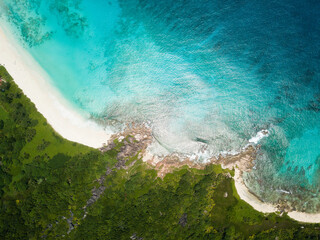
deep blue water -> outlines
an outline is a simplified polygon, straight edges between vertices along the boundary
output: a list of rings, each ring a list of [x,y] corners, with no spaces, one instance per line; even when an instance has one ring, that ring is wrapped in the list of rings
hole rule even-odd
[[[103,118],[110,124],[130,122],[147,122],[151,124],[155,136],[158,141],[153,150],[157,153],[176,152],[191,154],[205,148],[207,155],[216,155],[223,151],[239,151],[259,130],[268,129],[271,134],[260,142],[261,148],[254,171],[246,174],[246,183],[252,191],[265,201],[276,202],[281,198],[296,203],[298,210],[319,211],[320,111],[320,1],[264,0],[259,1],[245,0],[178,1],[148,0],[0,0],[2,19],[11,23],[12,29],[25,47],[49,74],[53,83],[71,103],[98,118]]]

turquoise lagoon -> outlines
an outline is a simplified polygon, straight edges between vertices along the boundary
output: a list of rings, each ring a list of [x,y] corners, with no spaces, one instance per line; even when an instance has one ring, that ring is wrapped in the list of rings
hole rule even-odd
[[[241,0],[235,1],[223,0],[199,1],[137,0],[0,0],[1,21],[6,22],[21,44],[38,62],[51,77],[51,81],[73,105],[97,118],[104,119],[107,124],[118,125],[129,122],[146,122],[152,127],[157,143],[152,151],[159,154],[174,152],[185,154],[198,154],[205,149],[201,159],[227,151],[236,152],[248,144],[248,140],[264,128],[271,133],[259,142],[261,148],[253,171],[245,175],[246,185],[264,201],[276,203],[280,200],[287,200],[299,210],[310,212],[320,211],[319,191],[320,141],[320,2],[310,0],[301,1],[293,0],[263,0],[259,1]]]

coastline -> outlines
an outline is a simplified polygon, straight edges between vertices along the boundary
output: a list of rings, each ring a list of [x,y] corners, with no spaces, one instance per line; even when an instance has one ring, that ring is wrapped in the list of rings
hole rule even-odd
[[[276,207],[271,204],[262,202],[262,201],[253,194],[252,194],[244,183],[242,178],[241,171],[237,168],[235,168],[235,176],[234,174],[235,187],[240,198],[246,202],[250,205],[256,210],[263,213],[272,213],[278,211]]]
[[[0,64],[4,65],[15,81],[25,94],[35,105],[37,109],[46,119],[56,132],[66,139],[92,147],[97,148],[101,147],[108,142],[111,137],[112,133],[109,133],[96,123],[87,119],[78,111],[71,106],[58,91],[54,86],[50,85],[49,77],[29,53],[20,46],[5,26],[0,26]],[[244,183],[241,175],[241,171],[235,167],[235,175],[234,177],[236,190],[241,199],[251,205],[254,209],[263,213],[268,213],[277,212],[278,210],[274,205],[263,202],[250,192]],[[293,211],[288,213],[288,216],[296,221],[308,223],[320,223],[320,213],[314,214]],[[148,152],[145,156],[148,159],[152,158]]]
[[[186,165],[191,168],[203,169],[206,165],[213,164],[219,164],[224,169],[234,170],[234,185],[240,198],[251,206],[257,211],[267,214],[272,213],[276,213],[283,214],[283,211],[273,204],[264,202],[251,192],[244,182],[242,175],[243,171],[250,171],[254,165],[253,162],[256,156],[256,149],[251,145],[247,145],[243,150],[243,151],[233,155],[232,154],[211,158],[210,161],[204,164],[198,164],[191,161],[187,158],[182,159],[177,155],[173,154],[166,156],[161,160],[157,156],[153,156],[149,151],[145,151],[143,157],[144,161],[154,166],[154,167],[158,172],[158,177],[162,178],[168,173],[173,171],[176,169]],[[320,223],[320,213],[309,213],[294,211],[285,211],[290,218],[301,223]],[[257,140],[254,144],[258,144]],[[259,131],[257,135],[259,135]]]
[[[250,205],[256,210],[263,213],[273,213],[279,211],[273,204],[262,202],[258,197],[251,193],[247,186],[244,184],[243,179],[241,175],[241,171],[237,168],[235,168],[235,174],[234,179],[235,183],[235,187],[240,198],[246,202]],[[290,211],[286,213],[292,219],[302,223],[320,223],[320,213],[309,213],[294,211]]]
[[[0,20],[0,64],[4,66],[13,78],[15,82],[24,93],[35,105],[38,111],[46,118],[48,123],[53,127],[53,129],[63,137],[71,141],[77,142],[94,148],[100,147],[107,143],[112,133],[108,132],[96,123],[86,118],[69,103],[64,98],[55,87],[51,85],[49,80],[50,78],[46,73],[26,50],[22,48],[4,23]]]

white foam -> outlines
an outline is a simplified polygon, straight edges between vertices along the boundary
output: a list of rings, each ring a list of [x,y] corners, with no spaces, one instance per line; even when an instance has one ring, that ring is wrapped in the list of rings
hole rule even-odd
[[[257,144],[264,138],[268,136],[269,136],[269,131],[267,130],[263,130],[259,131],[256,135],[257,136],[255,136],[250,139],[249,138],[249,143]]]
[[[285,190],[279,189],[278,189],[275,191],[287,194],[293,194],[290,192]]]

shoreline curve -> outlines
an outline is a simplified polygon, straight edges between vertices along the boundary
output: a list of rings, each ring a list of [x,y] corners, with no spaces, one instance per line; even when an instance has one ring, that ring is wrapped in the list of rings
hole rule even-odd
[[[54,86],[50,85],[49,81],[50,77],[46,73],[26,50],[21,47],[15,39],[13,35],[6,25],[1,20],[0,33],[0,64],[6,68],[18,86],[24,93],[35,105],[37,109],[46,119],[56,132],[66,139],[95,148],[101,147],[107,143],[113,133],[108,131],[93,121],[87,119],[68,102],[59,92]],[[240,170],[235,167],[235,174],[234,178],[236,190],[240,198],[249,204],[256,210],[263,213],[272,213],[278,211],[276,207],[269,203],[265,203],[251,193],[243,181]],[[289,217],[299,222],[306,223],[320,223],[320,213],[308,213],[293,211],[287,213]]]
[[[241,171],[239,169],[235,168],[235,174],[234,179],[235,183],[235,187],[240,198],[246,202],[256,210],[263,213],[274,213],[278,211],[279,211],[274,205],[270,203],[266,203],[260,200],[258,197],[251,193],[247,186],[244,183],[241,175]],[[320,213],[309,213],[294,211],[288,211],[290,212],[286,212],[289,217],[301,223],[320,223]]]
[[[87,119],[64,98],[55,87],[51,85],[49,80],[50,78],[31,55],[22,47],[14,37],[9,27],[2,21],[0,21],[0,64],[4,66],[10,74],[16,83],[23,92],[35,105],[37,109],[46,119],[56,132],[66,139],[91,147],[96,148],[102,147],[109,140],[112,133],[100,126],[94,121]]]

